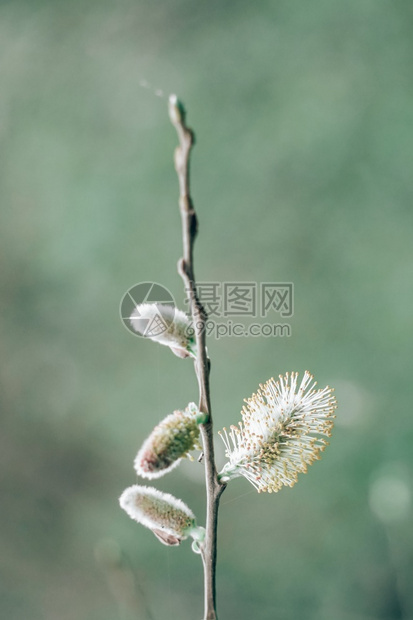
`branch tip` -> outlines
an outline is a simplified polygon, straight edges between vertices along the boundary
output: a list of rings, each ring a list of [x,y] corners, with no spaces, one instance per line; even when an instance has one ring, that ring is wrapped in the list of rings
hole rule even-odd
[[[182,103],[175,94],[170,94],[169,99],[168,105],[170,120],[175,125],[185,125],[185,109]]]

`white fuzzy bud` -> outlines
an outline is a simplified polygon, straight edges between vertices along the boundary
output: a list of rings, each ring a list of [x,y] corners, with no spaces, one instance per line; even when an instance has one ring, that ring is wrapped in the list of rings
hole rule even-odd
[[[193,330],[185,313],[177,309],[173,306],[157,304],[139,304],[135,309],[129,319],[134,330],[142,335],[171,348],[172,352],[179,357],[185,358],[189,356],[196,357],[196,344]]]
[[[132,519],[150,529],[161,542],[169,546],[177,546],[190,535],[196,542],[204,539],[204,529],[197,526],[194,514],[183,501],[169,494],[161,492],[154,488],[144,486],[134,485],[124,491],[119,500],[120,505]]]
[[[150,479],[159,478],[177,466],[183,458],[187,457],[191,459],[190,451],[201,448],[199,441],[199,421],[200,413],[195,403],[190,403],[184,411],[175,411],[162,420],[155,428],[143,444],[136,457],[134,464],[137,474],[142,477]]]

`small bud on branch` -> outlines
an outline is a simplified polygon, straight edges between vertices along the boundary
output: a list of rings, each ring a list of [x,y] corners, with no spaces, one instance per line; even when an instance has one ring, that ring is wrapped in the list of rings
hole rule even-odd
[[[174,93],[169,96],[168,107],[169,115],[171,122],[175,125],[181,125],[185,123],[185,109],[182,103]]]
[[[195,541],[202,541],[204,536],[204,529],[197,526],[195,516],[184,502],[167,493],[163,493],[152,487],[134,485],[124,491],[119,500],[120,505],[132,519],[150,529],[161,542],[169,546],[177,546],[190,535]]]
[[[179,357],[185,358],[190,356],[196,359],[196,344],[194,336],[194,331],[186,314],[173,306],[157,304],[141,304],[136,306],[130,318],[131,324],[134,330],[142,335],[163,345],[170,347],[173,353]]]
[[[175,411],[162,420],[155,428],[143,444],[136,457],[134,464],[136,472],[140,477],[151,479],[158,478],[169,472],[177,466],[184,457],[194,460],[189,453],[196,449],[201,450],[199,425],[199,420],[203,419],[195,403],[190,403],[184,411]]]

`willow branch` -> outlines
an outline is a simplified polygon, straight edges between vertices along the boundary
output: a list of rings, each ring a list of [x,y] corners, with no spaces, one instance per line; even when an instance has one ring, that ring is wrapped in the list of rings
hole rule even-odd
[[[204,568],[204,579],[205,597],[204,620],[213,620],[217,619],[216,606],[216,587],[217,523],[219,499],[226,486],[218,481],[215,461],[213,439],[213,428],[210,399],[210,361],[207,353],[205,327],[207,315],[199,299],[196,286],[193,258],[193,248],[198,228],[197,218],[190,193],[189,165],[191,152],[194,142],[194,134],[186,125],[184,108],[175,95],[169,97],[169,116],[178,134],[179,144],[175,151],[175,166],[179,183],[179,204],[182,223],[183,255],[178,264],[178,269],[189,297],[197,348],[197,355],[194,364],[199,387],[199,410],[207,415],[207,421],[200,426],[204,452],[207,499],[206,534],[202,550],[202,556]]]

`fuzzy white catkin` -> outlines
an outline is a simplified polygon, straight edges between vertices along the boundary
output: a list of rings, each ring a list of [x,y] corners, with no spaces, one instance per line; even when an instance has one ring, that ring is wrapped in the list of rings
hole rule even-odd
[[[202,450],[199,440],[200,434],[198,422],[199,418],[199,410],[195,403],[190,403],[184,411],[177,410],[163,419],[153,430],[140,449],[135,459],[134,466],[138,475],[144,478],[151,479],[159,478],[172,470],[186,457],[192,459],[190,451],[197,449]]]
[[[224,483],[236,477],[242,476],[249,480],[259,492],[278,492],[284,485],[292,487],[297,481],[298,473],[306,473],[308,466],[320,458],[320,454],[328,444],[322,436],[330,437],[333,424],[336,401],[331,387],[315,390],[316,382],[307,370],[300,384],[297,383],[298,373],[287,373],[276,382],[273,378],[261,385],[259,390],[248,399],[242,411],[242,420],[237,427],[232,425],[229,432],[224,428],[220,435],[224,442],[229,460],[220,473],[219,477]]]
[[[196,357],[196,346],[194,337],[194,333],[189,320],[185,313],[173,306],[158,304],[141,304],[136,306],[130,318],[131,324],[134,330],[142,335],[163,345],[169,346],[176,356],[185,358],[189,356]]]
[[[168,493],[164,493],[152,487],[133,485],[123,492],[119,500],[120,505],[131,518],[153,531],[164,544],[176,545],[191,535],[195,540],[203,537],[199,535],[202,528],[197,527],[194,514],[184,502]]]

